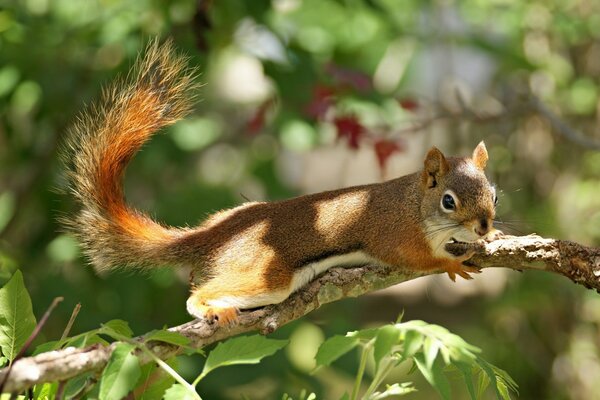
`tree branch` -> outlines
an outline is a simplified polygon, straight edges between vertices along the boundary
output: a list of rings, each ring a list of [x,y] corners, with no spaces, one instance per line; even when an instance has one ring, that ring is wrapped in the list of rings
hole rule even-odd
[[[322,275],[282,303],[251,311],[241,312],[238,326],[220,327],[202,320],[195,320],[170,329],[189,337],[192,346],[199,348],[244,332],[259,331],[265,334],[272,332],[285,324],[301,317],[322,305],[347,297],[354,297],[440,271],[412,271],[404,269],[370,266],[352,268],[334,268]],[[520,270],[529,269],[544,270],[560,274],[590,289],[600,290],[600,249],[587,247],[573,242],[551,239],[531,235],[522,237],[507,236],[487,244],[476,244],[456,243],[447,245],[447,250],[458,255],[472,248],[476,253],[469,263],[482,268],[505,267]],[[102,369],[106,364],[114,347],[114,343],[108,346],[95,345],[82,349],[68,348],[41,354],[16,361],[4,389],[9,392],[19,392],[39,383],[65,380],[83,373]],[[159,342],[151,342],[147,345],[155,355],[162,359],[167,359],[181,353],[183,349],[173,345]],[[138,356],[143,364],[152,360],[141,351]],[[0,381],[7,374],[7,367],[0,371]],[[135,340],[144,340],[142,336]]]

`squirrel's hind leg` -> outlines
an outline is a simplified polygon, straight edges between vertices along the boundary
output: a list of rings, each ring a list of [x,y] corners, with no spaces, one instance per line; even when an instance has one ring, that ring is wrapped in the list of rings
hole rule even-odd
[[[248,280],[232,286],[230,281],[223,280],[216,276],[204,284],[193,288],[191,294],[186,303],[188,313],[197,318],[207,319],[211,323],[215,322],[221,325],[234,324],[238,322],[238,312],[242,309],[249,309],[282,302],[290,295],[292,289],[284,288],[278,289],[268,288],[258,280]]]

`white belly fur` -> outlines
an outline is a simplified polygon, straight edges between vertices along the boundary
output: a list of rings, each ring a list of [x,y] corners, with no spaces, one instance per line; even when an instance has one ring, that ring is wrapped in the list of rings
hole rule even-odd
[[[385,263],[360,251],[345,254],[332,256],[306,265],[298,269],[293,276],[291,284],[288,289],[274,292],[250,296],[226,296],[209,301],[208,304],[214,307],[222,307],[224,308],[233,307],[237,309],[246,309],[279,303],[286,299],[289,295],[304,286],[311,281],[318,275],[333,267],[349,267],[370,264],[385,265]]]
[[[306,265],[295,272],[290,289],[290,294],[304,286],[318,275],[327,270],[333,267],[349,267],[369,264],[384,265],[382,261],[370,256],[362,251],[358,251],[345,254],[332,256]]]

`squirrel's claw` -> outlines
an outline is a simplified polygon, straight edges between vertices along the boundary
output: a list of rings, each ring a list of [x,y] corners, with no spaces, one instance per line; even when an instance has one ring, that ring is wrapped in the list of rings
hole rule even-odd
[[[466,280],[470,280],[474,278],[469,274],[475,273],[477,274],[482,272],[479,268],[464,265],[462,263],[454,264],[447,267],[446,272],[451,280],[456,283],[456,274]]]
[[[197,318],[204,319],[210,324],[217,324],[218,326],[235,325],[238,321],[238,310],[233,307],[218,307],[210,306],[201,300],[199,300],[192,296],[187,300],[187,309],[190,314]]]

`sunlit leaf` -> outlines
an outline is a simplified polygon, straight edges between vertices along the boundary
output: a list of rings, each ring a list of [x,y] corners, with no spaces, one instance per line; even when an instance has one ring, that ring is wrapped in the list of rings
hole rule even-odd
[[[195,400],[196,398],[182,385],[178,383],[175,383],[168,389],[165,391],[163,399],[166,400]]]
[[[251,336],[242,336],[230,339],[223,343],[219,343],[209,354],[203,369],[202,375],[206,375],[211,371],[219,367],[237,364],[257,364],[263,358],[271,355],[287,345],[288,340],[282,340],[270,339],[260,335],[255,335]]]
[[[119,339],[121,335],[127,338],[132,338],[133,333],[126,321],[117,319],[106,322],[102,326],[100,332],[110,336],[115,339]]]
[[[12,361],[33,331],[36,325],[36,320],[33,314],[31,300],[26,288],[25,288],[21,271],[17,270],[12,277],[4,287],[0,289],[0,347],[4,356]]]
[[[101,376],[99,396],[100,400],[120,400],[135,387],[141,373],[139,362],[137,357],[132,353],[135,348],[134,345],[126,343],[118,343],[113,351],[109,360]]]
[[[377,367],[382,359],[391,352],[392,348],[397,344],[400,334],[399,330],[393,325],[387,325],[380,328],[375,339],[374,346],[374,359]]]
[[[144,336],[145,341],[153,340],[173,344],[179,346],[187,346],[191,341],[186,337],[177,332],[170,331],[166,330],[155,330]]]

